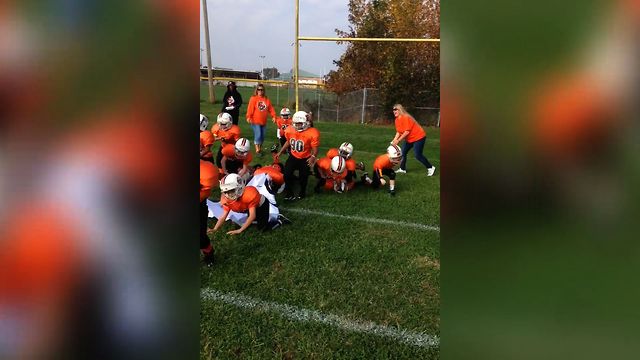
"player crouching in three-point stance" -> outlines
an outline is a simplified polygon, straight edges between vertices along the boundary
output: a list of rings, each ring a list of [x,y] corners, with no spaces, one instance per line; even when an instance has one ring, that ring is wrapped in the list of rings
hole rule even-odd
[[[373,165],[373,177],[371,185],[375,188],[379,187],[380,185],[385,186],[386,184],[385,176],[389,177],[389,193],[391,196],[395,196],[395,182],[396,174],[394,170],[395,166],[399,165],[402,159],[402,150],[396,145],[392,145],[387,148],[387,153],[377,157]]]
[[[274,219],[270,215],[270,209],[271,203],[253,186],[245,186],[244,180],[236,174],[228,174],[220,180],[220,188],[222,195],[220,203],[223,210],[213,230],[217,231],[222,225],[231,211],[238,213],[248,213],[247,218],[239,229],[228,231],[227,234],[232,235],[236,235],[241,233],[245,230],[256,220],[258,229],[263,230],[275,229],[283,224],[283,219],[277,217]]]
[[[285,182],[285,200],[293,200],[305,198],[307,184],[310,173],[310,167],[314,166],[317,160],[318,148],[320,144],[320,135],[317,129],[311,128],[308,118],[307,113],[303,111],[298,111],[293,115],[292,122],[292,126],[287,127],[285,134],[287,141],[275,156],[276,160],[285,150],[290,149],[290,155],[285,164],[284,174]],[[294,186],[298,180],[300,185],[299,195],[296,197],[293,192]],[[298,177],[293,174],[297,169]]]

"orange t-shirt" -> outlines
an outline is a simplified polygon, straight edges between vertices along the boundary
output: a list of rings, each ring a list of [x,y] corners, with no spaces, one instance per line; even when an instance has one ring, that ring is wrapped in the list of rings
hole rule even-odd
[[[419,124],[414,120],[408,116],[404,115],[399,115],[395,120],[396,131],[401,134],[408,130],[409,132],[408,136],[405,139],[407,142],[412,143],[422,139],[426,136],[425,132]]]
[[[388,154],[383,154],[379,156],[378,156],[374,162],[373,167],[374,171],[378,172],[378,176],[382,176],[382,172],[381,171],[385,169],[391,169],[395,166],[391,162],[389,158]]]
[[[271,115],[271,117],[275,119],[276,117],[275,111],[272,105],[270,100],[268,98],[255,95],[251,97],[248,105],[246,118],[250,120],[251,124],[259,125],[263,126],[266,125],[267,115]]]
[[[257,208],[260,205],[262,196],[255,187],[251,186],[246,186],[243,193],[241,197],[236,200],[230,200],[224,196],[222,196],[221,205],[225,211],[229,210],[241,213],[246,212],[253,207]]]
[[[292,127],[288,127],[285,132],[285,136],[290,145],[291,155],[299,159],[303,159],[309,157],[311,154],[311,148],[320,146],[320,132],[315,128],[309,128],[301,132],[299,132]]]
[[[200,134],[200,142],[203,146],[207,148],[207,151],[201,156],[204,158],[212,158],[212,153],[210,149],[210,147],[215,141],[213,134],[209,131],[201,131]]]
[[[292,120],[291,118],[287,119],[283,119],[282,117],[277,117],[276,120],[276,124],[278,128],[277,131],[277,137],[280,138],[283,136],[285,131],[287,127],[292,125]]]
[[[236,158],[235,149],[235,145],[228,144],[223,146],[222,151],[222,155],[227,157],[228,159],[233,161],[240,160],[247,166],[251,163],[252,159],[252,153],[248,152],[246,157],[243,159],[238,159]]]
[[[274,185],[280,186],[284,184],[284,177],[282,173],[273,167],[271,166],[265,166],[260,168],[254,172],[254,175],[264,174],[268,175],[271,179]]]
[[[232,125],[232,127],[226,131],[221,129],[217,123],[212,127],[211,132],[215,137],[216,140],[220,140],[222,144],[234,144],[240,137],[241,132],[240,128],[236,125]]]
[[[212,189],[216,187],[218,183],[219,172],[217,167],[213,164],[207,161],[200,160],[200,202],[204,201],[207,197],[208,198],[211,194]]]

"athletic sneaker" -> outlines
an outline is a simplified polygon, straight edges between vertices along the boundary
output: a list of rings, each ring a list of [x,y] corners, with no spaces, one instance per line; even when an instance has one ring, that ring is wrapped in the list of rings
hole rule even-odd
[[[396,174],[401,173],[405,173],[408,171],[401,169],[399,169],[395,171]]]
[[[395,190],[389,190],[389,195],[391,196],[395,196]]]
[[[283,199],[286,201],[292,201],[296,200],[296,197],[294,195],[291,195],[287,196]]]
[[[427,171],[427,176],[433,176],[436,170],[435,166],[430,167]]]
[[[356,168],[358,168],[362,171],[365,171],[365,166],[363,162],[359,162],[356,164]]]

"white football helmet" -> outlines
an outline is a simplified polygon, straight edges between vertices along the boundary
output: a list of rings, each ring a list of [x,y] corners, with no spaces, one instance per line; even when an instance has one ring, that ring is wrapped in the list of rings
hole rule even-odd
[[[245,186],[245,182],[241,177],[236,174],[229,174],[220,179],[220,187],[222,195],[231,200],[236,200],[241,197],[244,191]]]
[[[285,119],[289,118],[289,117],[291,114],[290,109],[285,107],[280,112],[281,117]]]
[[[387,149],[387,153],[389,156],[391,162],[396,163],[401,161],[402,157],[402,151],[399,146],[395,145],[390,145]]]
[[[345,142],[340,145],[339,150],[339,155],[345,158],[346,159],[350,159],[353,153],[353,146],[351,143]]]
[[[208,125],[208,119],[204,114],[200,114],[200,131],[204,131],[207,129]]]
[[[250,141],[245,138],[241,138],[236,141],[236,142],[234,146],[235,147],[235,151],[236,157],[242,159],[246,158],[246,157],[250,150]]]
[[[340,156],[336,156],[332,158],[331,163],[331,171],[336,174],[340,174],[344,172],[346,168],[346,163],[345,159]]]
[[[298,111],[293,115],[292,122],[294,128],[299,132],[306,130],[309,126],[310,125],[307,118],[307,113],[304,111]]]
[[[227,113],[222,113],[217,116],[217,122],[219,125],[220,129],[225,131],[230,129],[232,127],[233,123],[231,115]]]

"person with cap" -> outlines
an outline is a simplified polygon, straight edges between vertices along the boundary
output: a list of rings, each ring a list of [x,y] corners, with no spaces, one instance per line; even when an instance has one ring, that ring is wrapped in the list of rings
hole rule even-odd
[[[227,90],[224,95],[223,99],[221,112],[225,112],[231,114],[232,118],[233,125],[238,125],[240,108],[243,102],[241,94],[237,91],[235,81],[229,81],[227,85]]]

